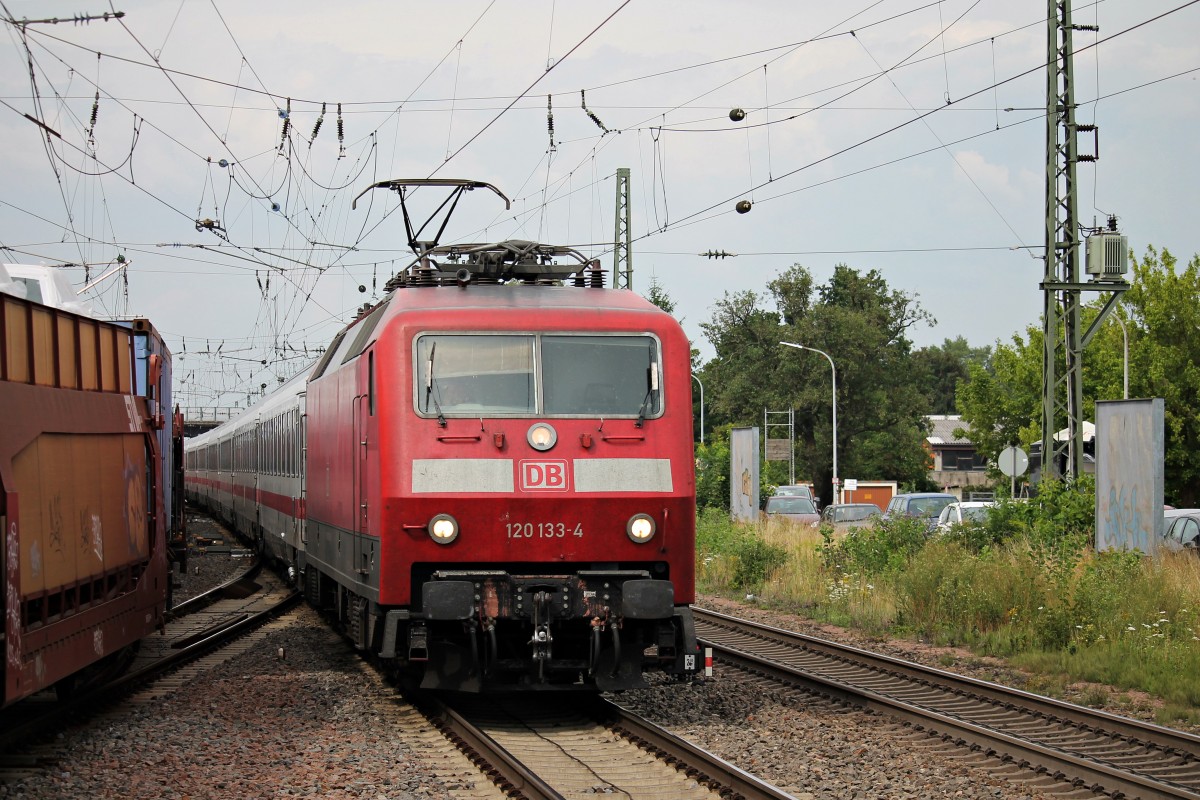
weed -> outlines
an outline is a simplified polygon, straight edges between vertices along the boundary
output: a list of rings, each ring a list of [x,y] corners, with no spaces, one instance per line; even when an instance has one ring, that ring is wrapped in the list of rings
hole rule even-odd
[[[1096,708],[1102,708],[1106,707],[1110,699],[1111,693],[1107,687],[1099,686],[1089,686],[1083,693],[1080,699],[1080,704]]]

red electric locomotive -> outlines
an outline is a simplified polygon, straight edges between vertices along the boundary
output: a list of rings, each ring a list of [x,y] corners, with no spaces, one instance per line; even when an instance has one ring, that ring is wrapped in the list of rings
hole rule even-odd
[[[263,544],[300,573],[309,602],[334,613],[356,645],[422,675],[422,686],[463,690],[573,688],[622,689],[644,685],[643,671],[656,668],[684,678],[697,671],[699,653],[689,608],[694,596],[695,498],[689,342],[675,319],[631,291],[605,290],[599,265],[566,248],[511,241],[497,244],[437,247],[413,242],[420,259],[390,283],[391,294],[339,334],[294,394],[302,422],[295,439],[306,450],[295,496],[271,501],[296,508],[297,547],[287,546],[289,530],[260,532]],[[188,478],[194,496],[218,497],[213,488],[239,479],[209,469]],[[487,184],[462,181],[388,181],[378,186],[451,185],[456,193]],[[189,449],[219,449],[220,428]],[[232,422],[229,437],[260,428],[247,419]],[[199,451],[188,464],[212,464]]]
[[[163,625],[169,598],[169,536],[182,522],[170,511],[174,422],[169,411],[170,354],[148,321],[106,322],[67,309],[86,311],[63,280],[45,267],[0,266],[0,477],[0,523],[5,535],[0,560],[3,663],[1,705],[7,705],[51,686],[66,694],[88,678],[123,667],[140,639]],[[58,308],[29,298],[54,299],[54,283],[62,284]]]

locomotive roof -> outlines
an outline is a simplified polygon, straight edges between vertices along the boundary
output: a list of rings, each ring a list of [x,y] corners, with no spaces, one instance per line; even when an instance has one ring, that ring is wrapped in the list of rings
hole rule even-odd
[[[523,284],[493,285],[483,284],[464,287],[408,287],[394,291],[388,300],[394,310],[414,310],[487,309],[499,311],[505,310],[558,309],[568,310],[585,309],[662,313],[656,306],[634,291],[582,287],[529,285]]]

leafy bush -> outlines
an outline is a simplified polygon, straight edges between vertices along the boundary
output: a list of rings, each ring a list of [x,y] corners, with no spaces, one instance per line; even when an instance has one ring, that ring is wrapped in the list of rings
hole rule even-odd
[[[1015,538],[1026,530],[1026,525],[1021,518],[1022,510],[1017,507],[1025,504],[1003,499],[990,509],[982,520],[965,522],[954,526],[946,533],[945,538],[958,544],[971,553],[983,553]]]
[[[705,508],[700,515],[697,528],[697,549],[700,577],[718,589],[733,589],[741,591],[756,591],[772,572],[787,562],[788,554],[784,548],[767,543],[756,526],[735,524],[729,518],[728,512],[713,508]]]
[[[718,431],[714,431],[709,443],[696,446],[696,479],[697,505],[701,508],[722,509],[728,513],[730,498],[729,474],[730,470],[730,449],[727,438],[718,437]]]
[[[733,577],[735,587],[744,590],[757,590],[773,571],[783,565],[788,560],[786,551],[765,541],[757,533],[749,532],[749,534],[738,539],[733,555],[736,559],[736,566]]]
[[[1031,537],[1037,542],[1057,546],[1064,545],[1078,553],[1091,541],[1095,525],[1095,483],[1093,475],[1084,474],[1069,482],[1046,479],[1039,484],[1037,495],[1026,502],[1012,502],[1013,517],[1026,526]]]
[[[900,517],[889,519],[881,519],[872,526],[852,529],[838,542],[828,541],[822,550],[826,566],[837,573],[860,573],[877,575],[903,570],[911,557],[921,550],[929,536],[926,521],[916,518]]]

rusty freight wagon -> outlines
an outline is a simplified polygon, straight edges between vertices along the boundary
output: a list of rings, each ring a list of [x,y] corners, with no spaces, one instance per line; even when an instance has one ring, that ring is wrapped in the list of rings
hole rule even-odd
[[[166,533],[170,518],[164,507],[164,456],[161,442],[170,440],[172,421],[162,388],[170,380],[169,355],[149,322],[111,323],[9,294],[0,294],[0,519],[5,543],[0,555],[4,706],[52,686],[62,694],[101,672],[122,667],[140,639],[162,625],[167,609],[169,574]]]

